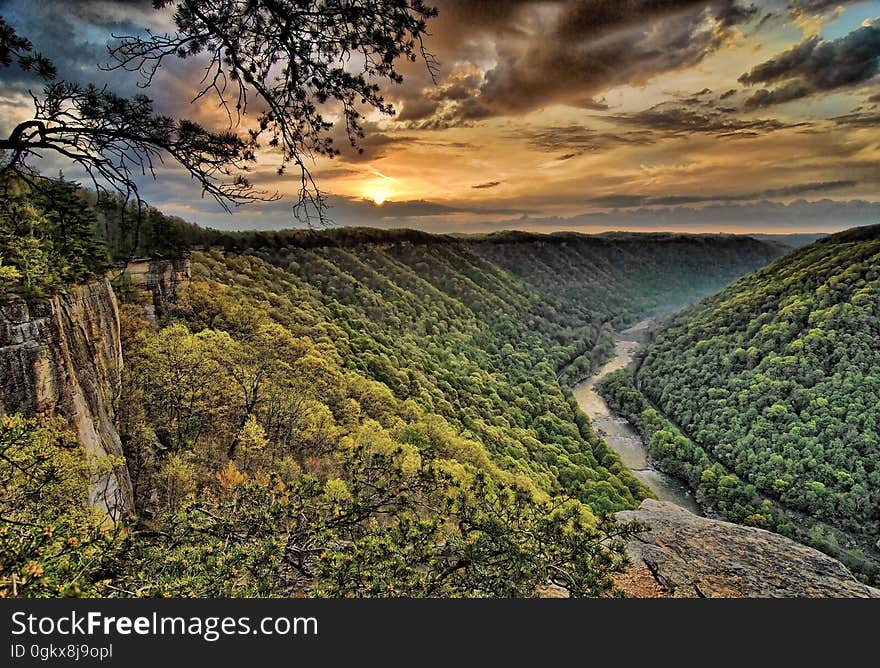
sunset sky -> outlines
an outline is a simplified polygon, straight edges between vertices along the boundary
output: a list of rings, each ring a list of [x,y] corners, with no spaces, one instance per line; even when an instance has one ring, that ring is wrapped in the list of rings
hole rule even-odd
[[[431,231],[464,232],[510,229],[597,231],[611,229],[771,232],[830,231],[880,220],[880,2],[718,0],[713,2],[645,0],[493,1],[437,0],[440,16],[431,23],[428,46],[442,65],[435,84],[421,62],[405,66],[405,83],[385,90],[398,112],[394,118],[370,116],[361,156],[351,150],[335,160],[318,160],[313,170],[322,188],[332,194],[330,216],[337,224],[420,227]],[[167,17],[144,2],[0,0],[3,15],[40,49],[54,58],[64,78],[110,84],[117,91],[134,91],[132,81],[116,73],[98,72],[94,64],[107,61],[105,45],[111,34],[136,33],[148,26],[167,28]],[[181,171],[168,167],[142,186],[148,200],[163,210],[203,224],[228,229],[291,227],[290,199],[240,208],[230,216],[206,199]],[[216,125],[223,119],[208,102],[193,110],[189,102],[197,64],[188,61],[166,68],[149,92],[162,110]],[[27,80],[7,70],[0,94],[0,130],[28,115]],[[270,190],[293,191],[291,176],[275,176],[276,156],[263,155],[254,181]]]

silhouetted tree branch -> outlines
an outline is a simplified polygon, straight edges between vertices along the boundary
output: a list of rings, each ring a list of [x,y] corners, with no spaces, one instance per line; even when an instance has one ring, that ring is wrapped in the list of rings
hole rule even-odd
[[[413,61],[422,56],[433,75],[436,64],[423,45],[427,22],[437,11],[422,0],[257,0],[155,0],[158,9],[173,9],[176,33],[121,37],[110,49],[116,67],[140,73],[142,86],[148,86],[167,57],[191,58],[199,56],[205,60],[204,75],[193,99],[214,95],[227,113],[231,127],[238,127],[251,104],[258,112],[248,131],[248,148],[255,149],[262,138],[282,152],[281,174],[292,163],[300,172],[299,198],[294,207],[295,215],[306,220],[323,215],[324,197],[311,174],[308,163],[318,155],[333,156],[339,153],[328,133],[336,122],[344,123],[352,147],[363,137],[363,109],[374,109],[389,115],[394,111],[381,94],[378,80],[403,81],[395,63],[402,58]]]
[[[137,174],[154,174],[155,168],[168,155],[186,169],[202,186],[204,192],[225,206],[250,201],[260,196],[241,174],[254,159],[252,150],[233,132],[214,133],[193,122],[154,114],[152,101],[142,94],[126,100],[104,88],[61,81],[49,81],[38,95],[33,93],[34,117],[17,125],[6,139],[0,139],[0,148],[8,152],[0,171],[15,173],[25,179],[35,175],[29,159],[54,153],[70,160],[87,172],[97,190],[110,186],[125,194],[137,194]]]
[[[112,60],[108,68],[140,73],[140,87],[148,87],[166,58],[203,58],[205,74],[194,90],[193,102],[213,94],[226,111],[230,128],[218,133],[193,122],[155,114],[151,100],[143,94],[127,100],[104,88],[56,80],[55,67],[0,18],[0,67],[15,64],[43,79],[43,90],[33,96],[35,116],[19,124],[0,145],[5,156],[0,164],[0,172],[34,180],[34,159],[53,152],[82,167],[97,189],[111,188],[138,199],[137,175],[154,174],[155,167],[169,157],[186,169],[206,193],[225,207],[278,196],[256,191],[243,174],[255,162],[261,143],[282,153],[281,175],[291,163],[299,170],[299,191],[293,214],[307,222],[324,217],[325,198],[308,167],[315,157],[338,155],[329,133],[335,123],[344,123],[352,147],[364,136],[363,121],[367,109],[389,114],[394,111],[381,94],[379,81],[402,82],[396,61],[423,58],[433,76],[437,64],[422,44],[428,20],[437,12],[422,0],[153,0],[157,10],[173,10],[174,33],[119,37],[109,47]],[[256,112],[251,123],[243,125],[250,105]]]
[[[42,55],[34,52],[31,43],[0,18],[0,66],[18,65],[23,70],[34,73],[43,83],[38,93],[32,92],[33,117],[17,124],[6,138],[0,138],[0,183],[5,188],[15,176],[40,192],[44,185],[38,174],[38,160],[54,154],[80,167],[98,192],[117,191],[127,199],[135,197],[140,212],[142,203],[138,190],[138,176],[155,175],[155,168],[169,158],[180,165],[201,185],[204,194],[211,196],[224,207],[277,196],[258,192],[243,175],[255,158],[251,146],[231,131],[219,132],[210,131],[191,121],[155,114],[151,100],[145,94],[126,99],[104,88],[57,80],[54,65]]]

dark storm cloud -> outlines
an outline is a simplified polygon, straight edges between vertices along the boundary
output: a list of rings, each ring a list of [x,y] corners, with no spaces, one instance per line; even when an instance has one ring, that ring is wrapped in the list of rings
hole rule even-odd
[[[428,45],[438,51],[443,71],[436,85],[428,79],[422,63],[408,66],[406,83],[393,91],[400,103],[398,119],[414,129],[439,129],[469,125],[494,116],[523,114],[556,103],[595,111],[608,109],[600,94],[617,85],[643,82],[665,72],[698,64],[703,58],[721,48],[733,27],[754,21],[761,13],[756,4],[740,0],[467,0],[437,0],[441,16],[429,26],[433,35]],[[122,93],[136,92],[135,79],[128,74],[99,72],[95,64],[107,61],[106,43],[111,34],[140,34],[147,25],[164,29],[170,13],[153,11],[149,0],[110,1],[10,0],[3,9],[35,42],[62,66],[61,78],[105,84]],[[193,116],[202,123],[225,124],[211,104],[190,105],[193,83],[202,76],[201,64],[197,59],[178,62],[164,71],[164,85],[150,90],[159,111],[177,116]],[[364,153],[345,150],[347,160],[371,160],[391,149],[395,140],[381,135],[363,144]],[[815,10],[819,3],[801,1],[799,11]],[[800,90],[786,87],[780,94],[802,94]],[[67,20],[47,21],[46,16],[64,16]],[[346,147],[345,136],[339,135],[337,146]],[[23,92],[28,82],[21,82],[16,89]]]
[[[668,136],[681,136],[694,133],[715,134],[724,137],[743,137],[758,136],[784,129],[799,127],[807,127],[807,123],[788,123],[775,119],[760,119],[742,118],[726,110],[702,104],[688,104],[686,100],[679,100],[660,103],[643,111],[607,117],[621,124],[638,126],[645,129]]]
[[[164,69],[159,83],[145,91],[138,87],[139,79],[134,74],[117,70],[107,71],[101,67],[111,63],[107,47],[114,35],[140,34],[148,27],[161,31],[167,28],[162,22],[168,20],[170,13],[153,10],[150,0],[7,0],[0,9],[5,18],[40,51],[50,58],[57,66],[59,79],[84,84],[106,85],[113,92],[125,96],[146,92],[153,100],[157,113],[186,117],[212,126],[226,123],[226,117],[216,114],[216,104],[204,102],[195,105],[191,104],[196,84],[203,75],[201,60],[195,59],[175,62],[173,67]],[[2,71],[5,90],[22,93],[40,85],[36,79],[14,69]]]
[[[591,199],[590,204],[605,208],[623,208],[661,206],[678,206],[688,204],[696,204],[714,202],[743,202],[770,199],[795,197],[811,193],[818,193],[851,188],[857,186],[859,182],[852,180],[841,180],[837,181],[808,183],[747,193],[729,194],[685,195],[650,196],[631,194],[615,194]]]
[[[733,26],[749,22],[760,13],[753,5],[729,0],[565,0],[557,2],[467,2],[455,0],[440,0],[435,39],[428,45],[436,48],[441,62],[469,62],[466,95],[457,98],[448,93],[460,89],[444,79],[436,90],[428,86],[406,88],[400,95],[403,105],[402,119],[413,127],[441,129],[497,116],[520,115],[557,103],[592,110],[608,108],[598,96],[615,86],[646,81],[662,73],[695,65],[722,47]],[[495,63],[484,70],[479,64],[488,60]]]
[[[3,16],[25,37],[33,43],[35,50],[45,53],[57,65],[59,78],[78,82],[109,83],[130,83],[129,88],[135,89],[134,78],[100,71],[97,65],[108,63],[107,43],[112,34],[128,34],[142,31],[148,24],[148,19],[159,15],[151,8],[149,0],[106,2],[94,0],[9,0],[0,4]],[[4,79],[9,81],[15,71],[4,72]]]
[[[447,73],[443,80],[422,90],[420,95],[406,98],[396,118],[402,122],[412,122],[413,127],[418,127],[427,119],[433,120],[436,125],[442,125],[444,118],[444,111],[449,111],[448,103],[453,103],[459,111],[458,116],[466,116],[472,98],[478,94],[482,83],[482,73],[474,67],[458,67]]]
[[[790,49],[755,67],[749,72],[742,75],[739,80],[743,85],[780,84],[776,88],[759,90],[745,102],[746,109],[765,107],[821,93],[868,82],[880,72],[880,25],[868,25],[859,28],[845,36],[834,40],[824,40],[817,36],[811,37]]]
[[[743,6],[734,1],[720,3],[715,15],[720,24],[725,27],[730,27],[748,23],[760,15],[761,11],[757,5],[753,4],[747,6]]]

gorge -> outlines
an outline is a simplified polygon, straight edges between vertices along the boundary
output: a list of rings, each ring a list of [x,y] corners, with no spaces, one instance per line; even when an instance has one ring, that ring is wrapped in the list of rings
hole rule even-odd
[[[467,490],[468,504],[448,512],[482,523],[498,512],[508,526],[560,503],[581,515],[572,554],[584,554],[603,515],[635,508],[653,492],[696,510],[693,501],[676,481],[651,468],[632,432],[611,416],[593,388],[598,377],[569,390],[598,367],[600,377],[631,360],[644,325],[626,326],[708,294],[784,251],[747,238],[670,235],[498,235],[485,238],[453,239],[409,232],[342,231],[215,237],[188,259],[134,262],[112,290],[104,280],[71,290],[71,296],[102,291],[111,306],[121,294],[122,307],[107,308],[101,331],[90,314],[67,309],[68,329],[85,335],[89,352],[70,353],[68,341],[34,328],[26,348],[43,350],[38,358],[68,357],[75,362],[71,376],[88,376],[101,345],[123,351],[124,364],[101,363],[102,412],[116,437],[101,452],[126,456],[126,466],[113,473],[132,490],[122,507],[135,514],[141,535],[163,536],[173,526],[179,537],[172,543],[143,540],[116,555],[114,590],[91,589],[102,596],[118,589],[168,594],[193,590],[204,595],[330,595],[366,586],[337,570],[351,557],[375,574],[389,566],[366,546],[377,538],[375,524],[337,525],[341,507],[370,515],[369,476],[357,452],[388,459],[381,473],[397,504],[407,501],[401,486],[417,483],[418,498]],[[74,402],[36,400],[40,363],[19,363],[21,349],[6,345],[0,357],[22,380],[4,384],[3,406],[30,414],[60,415],[76,426],[83,419]],[[471,595],[528,595],[541,581],[511,579],[507,568],[493,581],[466,568],[452,580],[410,584],[412,596],[466,590]],[[315,554],[303,546],[331,535],[339,561],[322,579]],[[229,558],[240,560],[249,576],[231,590],[215,571]],[[272,478],[309,504],[298,511],[266,496]],[[309,524],[257,520],[261,513],[307,512]],[[194,513],[207,513],[208,525],[179,524]],[[413,546],[409,535],[395,533],[395,550]],[[541,547],[522,545],[531,560],[542,564]],[[225,529],[252,534],[248,541],[232,540]],[[597,591],[568,583],[566,591],[576,595]],[[520,503],[495,507],[495,498],[521,498]],[[411,510],[402,505],[394,514],[403,523]],[[384,585],[374,581],[372,595],[388,595]],[[72,298],[63,296],[34,304],[61,304]],[[209,556],[216,548],[226,555],[219,563]],[[437,558],[426,554],[407,569]],[[521,541],[524,534],[513,532],[504,541]],[[396,575],[386,586],[401,587]]]

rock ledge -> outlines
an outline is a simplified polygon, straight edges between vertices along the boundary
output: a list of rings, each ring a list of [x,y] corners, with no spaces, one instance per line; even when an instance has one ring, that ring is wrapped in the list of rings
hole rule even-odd
[[[822,597],[841,598],[863,597],[880,598],[880,591],[862,584],[838,561],[816,550],[765,530],[699,517],[674,504],[647,499],[638,510],[617,513],[617,518],[623,521],[639,520],[650,528],[629,542],[628,551],[635,568],[647,567],[668,596],[679,598],[711,597],[732,598]]]

